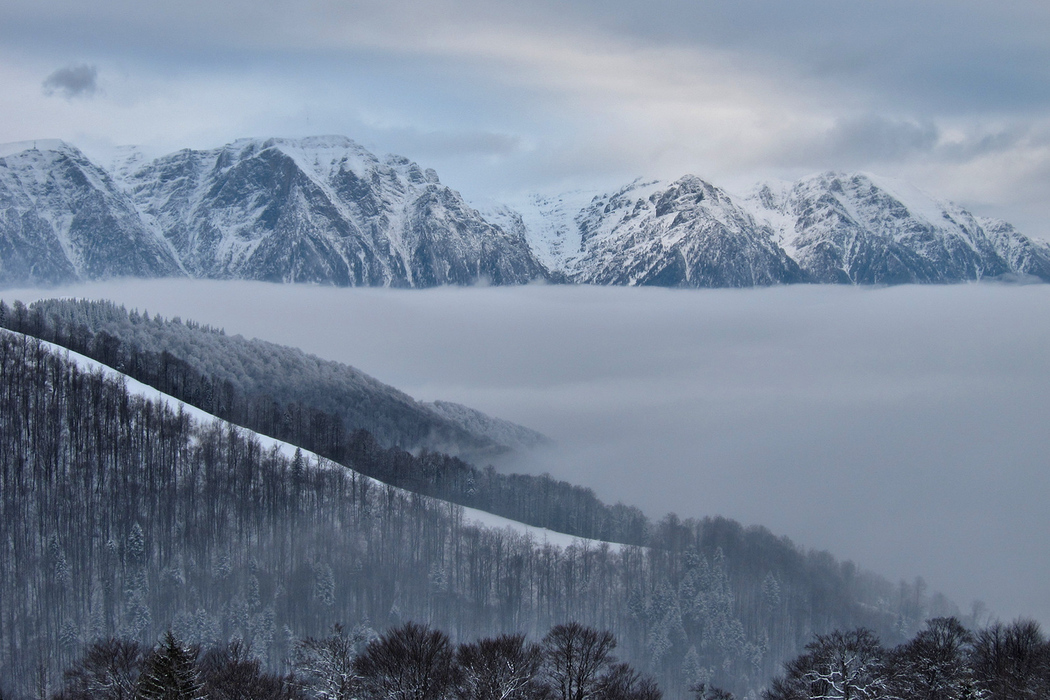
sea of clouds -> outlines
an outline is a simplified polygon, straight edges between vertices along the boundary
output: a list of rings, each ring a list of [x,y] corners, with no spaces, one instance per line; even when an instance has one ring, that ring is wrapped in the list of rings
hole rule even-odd
[[[500,467],[551,475],[592,487],[604,500],[635,504],[657,519],[671,510],[682,517],[721,515],[766,527],[806,548],[824,549],[895,580],[922,577],[968,610],[971,600],[982,599],[1003,620],[1027,614],[1050,626],[1050,366],[1050,285],[971,285],[877,288],[810,286],[739,290],[675,290],[543,286],[417,290],[346,289],[256,283],[164,280],[116,282],[46,290],[0,291],[3,300],[66,296],[109,298],[133,308],[199,321],[349,363],[421,399],[453,400],[539,430],[556,441],[556,448]]]

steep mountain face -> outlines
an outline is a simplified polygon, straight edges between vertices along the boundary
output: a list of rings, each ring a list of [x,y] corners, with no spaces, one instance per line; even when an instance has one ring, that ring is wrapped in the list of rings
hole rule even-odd
[[[122,276],[154,277],[187,274],[196,277],[375,286],[427,287],[445,284],[519,284],[547,274],[522,237],[489,224],[454,191],[440,183],[436,174],[398,156],[380,160],[347,138],[321,137],[298,140],[242,140],[211,151],[183,151],[148,162],[135,150],[125,152],[111,168],[112,176],[72,147],[57,141],[45,145],[13,144],[0,163],[0,251],[4,283],[43,283]]]
[[[544,274],[523,239],[492,226],[465,203],[459,194],[440,183],[435,172],[399,157],[382,161],[350,140],[338,136],[301,139],[242,140],[212,151],[184,151],[156,160],[129,174],[127,184],[137,206],[171,243],[193,275],[203,277],[327,283],[340,285],[426,287],[444,284],[470,284],[483,279],[498,284],[524,283]]]
[[[696,177],[688,175],[672,183],[636,181],[616,192],[595,197],[571,218],[563,198],[536,199],[532,212],[531,240],[536,247],[547,248],[546,259],[559,264],[571,279],[578,283],[680,287],[743,287],[805,281],[800,269],[773,240],[773,229],[758,222],[724,191]]]
[[[1050,247],[1022,236],[1006,223],[981,220],[954,204],[937,201],[905,183],[863,174],[823,173],[785,187],[761,186],[747,199],[756,216],[777,229],[779,241],[814,281],[822,282],[864,284],[937,283],[965,281],[1012,274],[1028,274],[1050,280]]]
[[[142,220],[129,197],[121,191],[110,176],[75,148],[60,141],[41,141],[10,145],[0,150],[0,284],[48,284],[126,276],[149,277],[182,275],[182,271],[173,251]]]

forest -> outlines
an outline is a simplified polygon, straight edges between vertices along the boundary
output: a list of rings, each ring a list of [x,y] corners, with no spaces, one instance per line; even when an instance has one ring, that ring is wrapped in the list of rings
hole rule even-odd
[[[0,599],[15,602],[0,609],[0,689],[9,697],[48,697],[86,644],[116,636],[151,649],[168,629],[187,644],[206,649],[239,640],[265,668],[286,674],[302,639],[321,637],[336,624],[386,630],[413,621],[443,630],[453,642],[507,634],[539,640],[553,627],[572,622],[607,631],[619,640],[618,657],[656,680],[668,697],[683,697],[700,684],[722,686],[742,697],[754,696],[815,633],[864,625],[894,643],[919,629],[926,617],[958,613],[942,596],[928,596],[922,581],[894,585],[821,552],[806,552],[766,531],[719,518],[636,520],[628,544],[584,539],[566,548],[543,545],[514,530],[483,529],[464,521],[461,506],[426,494],[443,494],[441,464],[462,475],[461,493],[538,513],[537,523],[577,535],[611,520],[626,507],[605,507],[589,492],[542,477],[513,477],[430,452],[414,454],[381,445],[365,431],[331,427],[347,447],[339,462],[304,448],[289,458],[279,448],[265,449],[255,433],[223,420],[197,422],[182,410],[129,393],[127,386],[29,335],[3,331],[0,341]],[[135,355],[139,376],[163,376],[164,352]],[[293,409],[283,405],[280,425],[324,435]],[[228,386],[231,406],[252,404]],[[20,312],[0,305],[6,326]],[[569,500],[572,496],[594,504],[590,511]]]

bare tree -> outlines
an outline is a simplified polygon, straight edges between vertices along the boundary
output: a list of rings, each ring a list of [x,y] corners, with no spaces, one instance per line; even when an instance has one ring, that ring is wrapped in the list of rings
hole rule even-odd
[[[647,676],[643,676],[626,663],[619,663],[611,666],[598,682],[597,696],[606,700],[661,700],[663,694],[654,680]]]
[[[458,647],[456,659],[462,674],[457,694],[461,700],[526,700],[537,697],[542,689],[539,683],[538,676],[543,660],[543,650],[538,644],[526,642],[524,635],[503,635],[496,638],[485,639]]]
[[[71,700],[131,700],[135,697],[136,685],[145,656],[143,648],[136,641],[116,638],[107,638],[96,641],[89,645],[82,655],[65,674],[65,696]]]
[[[969,664],[970,649],[974,638],[955,617],[929,619],[926,629],[921,631],[910,641],[893,652],[890,663],[893,667],[891,685],[895,696],[917,700],[962,700],[973,697],[974,689],[973,677]]]
[[[971,661],[978,687],[995,700],[1024,700],[1050,697],[1050,650],[1037,622],[1029,620],[1018,620],[1008,625],[996,623],[978,632],[974,643]]]
[[[617,644],[612,632],[595,630],[573,622],[555,626],[544,638],[543,645],[546,652],[545,672],[547,683],[555,697],[561,700],[586,700],[597,696],[600,685],[601,673],[616,659],[610,654]]]
[[[837,631],[827,635],[820,635],[806,647],[807,652],[787,664],[785,676],[774,679],[771,688],[763,695],[768,700],[874,700],[887,697],[889,684],[884,661],[885,653],[878,638],[870,630],[858,629],[844,633]]]
[[[355,668],[361,677],[363,697],[373,700],[441,700],[451,696],[457,681],[454,663],[454,649],[448,637],[444,632],[410,622],[390,631],[370,644],[355,662]]]
[[[303,686],[316,700],[350,700],[358,695],[362,686],[360,673],[355,667],[355,660],[361,650],[371,639],[371,630],[361,627],[348,632],[339,624],[335,624],[332,635],[322,638],[307,638],[297,643],[293,666],[301,677]]]
[[[284,678],[264,671],[260,660],[252,655],[249,646],[238,640],[225,645],[210,649],[201,659],[200,666],[207,700],[298,700],[304,696],[295,687],[290,678]]]

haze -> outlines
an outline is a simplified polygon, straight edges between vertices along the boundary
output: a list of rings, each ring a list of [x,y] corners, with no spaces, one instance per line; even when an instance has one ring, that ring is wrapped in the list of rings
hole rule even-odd
[[[686,291],[545,286],[420,290],[344,289],[234,282],[164,280],[86,285],[55,290],[5,291],[5,301],[63,295],[113,299],[130,307],[224,327],[227,331],[292,345],[358,367],[420,399],[453,400],[542,431],[559,444],[553,452],[503,468],[542,472],[592,487],[604,500],[635,504],[657,519],[672,510],[684,518],[720,514],[788,536],[806,548],[824,549],[892,579],[922,577],[968,610],[971,600],[982,599],[1003,620],[1026,614],[1050,625],[1050,559],[1045,538],[1050,529],[1050,352],[1050,286],[972,285],[868,289],[806,286],[767,289]]]

